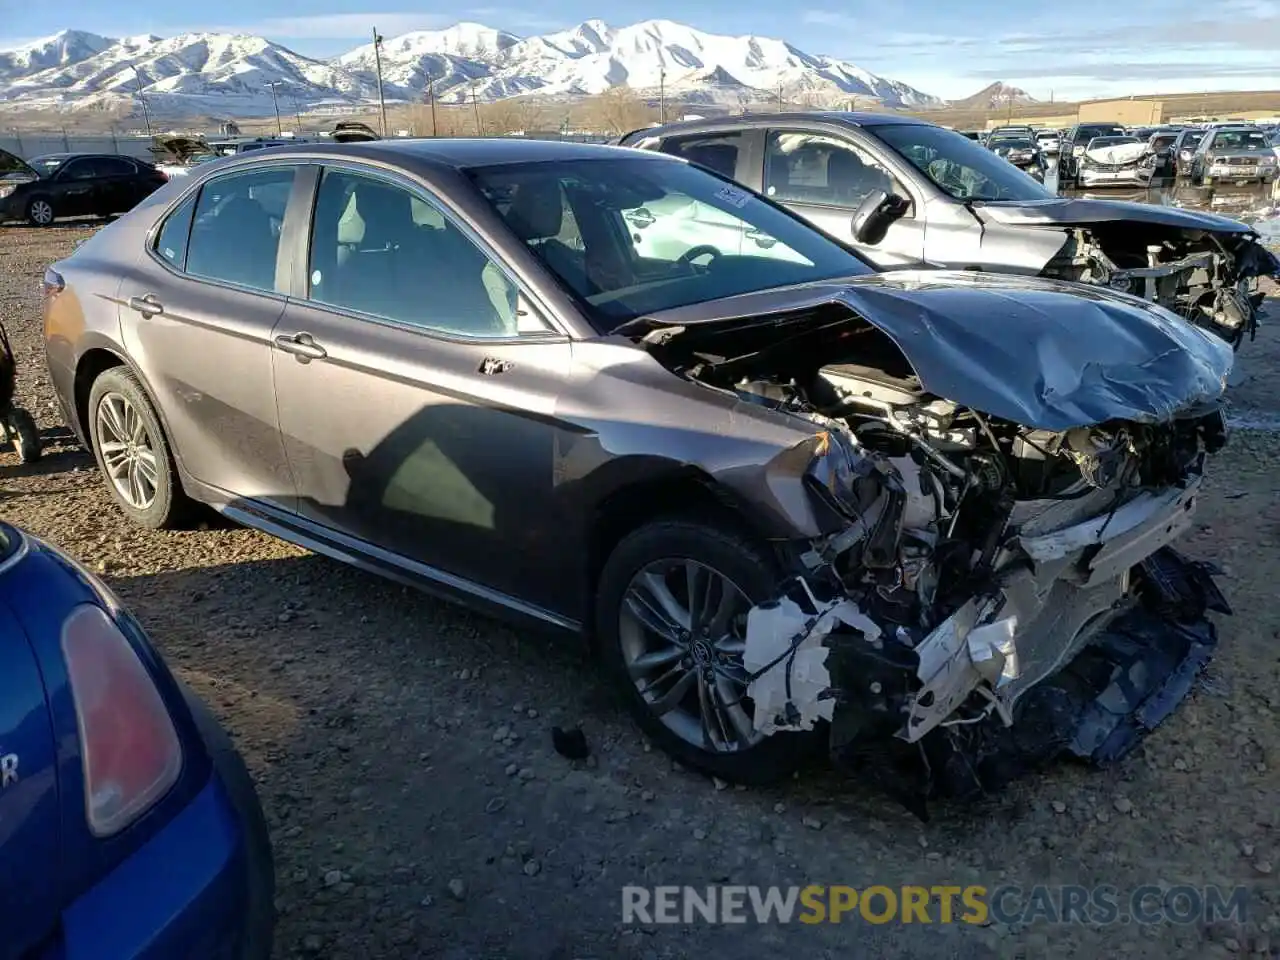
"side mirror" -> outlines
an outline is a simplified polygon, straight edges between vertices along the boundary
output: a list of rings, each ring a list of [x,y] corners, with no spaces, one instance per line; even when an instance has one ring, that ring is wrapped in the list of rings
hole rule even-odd
[[[870,245],[875,245],[882,241],[891,225],[906,215],[910,208],[910,201],[895,194],[888,193],[882,189],[876,189],[869,192],[855,211],[852,221],[853,236],[858,242]]]

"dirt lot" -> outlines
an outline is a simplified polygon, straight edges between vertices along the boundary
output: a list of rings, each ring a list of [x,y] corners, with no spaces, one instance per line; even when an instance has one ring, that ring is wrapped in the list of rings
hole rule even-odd
[[[1239,417],[1265,429],[1238,430],[1213,465],[1211,486],[1188,551],[1220,563],[1238,615],[1224,620],[1221,654],[1191,700],[1138,754],[1106,773],[1063,765],[975,808],[940,809],[928,826],[861,786],[820,770],[776,790],[736,790],[679,769],[643,743],[575,649],[550,645],[250,531],[213,522],[210,529],[157,535],[125,525],[86,456],[61,427],[43,370],[37,303],[41,271],[89,228],[0,231],[0,308],[20,358],[20,397],[37,413],[49,449],[45,461],[27,469],[0,453],[0,514],[59,544],[103,574],[140,615],[172,666],[209,700],[248,756],[273,830],[278,871],[278,957],[598,958],[915,956],[968,958],[1280,956],[1280,610],[1273,601],[1280,576],[1280,417],[1280,339],[1273,325],[1243,350]],[[840,925],[624,927],[619,921],[622,884],[758,884],[1109,884],[1125,892],[1142,885],[1248,885],[1253,891],[1246,924],[958,925],[846,922]],[[580,722],[595,752],[590,762],[572,763],[552,752],[550,727]]]

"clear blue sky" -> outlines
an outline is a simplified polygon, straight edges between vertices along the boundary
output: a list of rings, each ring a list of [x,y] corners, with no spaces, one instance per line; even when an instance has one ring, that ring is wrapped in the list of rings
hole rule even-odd
[[[120,4],[81,0],[41,3],[9,2],[0,30],[0,48],[72,27],[112,36],[153,33],[165,36],[189,30],[229,30],[259,34],[313,57],[333,55],[366,40],[373,25],[388,37],[407,30],[442,27],[464,18],[525,35],[564,28],[595,16],[617,26],[642,19],[667,18],[715,32],[784,38],[807,52],[831,54],[937,95],[960,98],[997,79],[1019,86],[1041,99],[1129,93],[1275,88],[1280,80],[1280,0],[1143,0],[1125,3],[1108,0],[972,0],[959,4],[942,0],[805,0],[704,0],[700,3],[654,0],[641,5],[609,0],[542,0],[537,4],[459,8],[389,4],[380,0],[361,5],[340,0],[220,0],[214,3],[175,3],[170,0],[133,0]]]

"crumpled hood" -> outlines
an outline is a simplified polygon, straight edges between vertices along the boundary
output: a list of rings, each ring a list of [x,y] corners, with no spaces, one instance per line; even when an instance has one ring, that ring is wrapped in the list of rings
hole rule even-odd
[[[1152,152],[1146,142],[1099,147],[1086,150],[1084,154],[1085,158],[1095,163],[1110,165],[1122,165],[1138,162],[1147,154]]]
[[[1105,222],[1126,221],[1156,224],[1177,228],[1244,234],[1252,233],[1252,229],[1244,223],[1213,214],[1142,203],[1085,198],[1051,197],[1046,199],[1016,202],[989,202],[973,204],[973,211],[981,220],[1012,226],[1054,226],[1073,227]]]
[[[1043,279],[960,271],[895,271],[887,273],[766,291],[665,312],[627,324],[627,333],[646,328],[711,324],[801,312],[827,305],[843,305],[888,335],[901,350],[928,392],[988,414],[1034,428],[1059,431],[1115,419],[1148,422],[1163,421],[1184,410],[1219,401],[1234,361],[1231,346],[1152,303],[1097,287]]]

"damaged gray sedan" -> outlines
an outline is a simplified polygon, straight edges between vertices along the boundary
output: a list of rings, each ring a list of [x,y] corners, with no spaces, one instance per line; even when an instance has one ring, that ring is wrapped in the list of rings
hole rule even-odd
[[[994,789],[1013,772],[1066,753],[1102,762],[1122,755],[1177,704],[1216,642],[1206,610],[1226,608],[1208,572],[1169,547],[1193,520],[1206,458],[1226,441],[1220,403],[1233,355],[1229,346],[1144,299],[1081,284],[963,272],[877,272],[843,246],[735,183],[664,155],[582,145],[494,140],[297,145],[192,171],[47,271],[45,331],[50,373],[69,424],[92,449],[123,512],[150,528],[184,523],[194,500],[316,551],[521,620],[587,634],[643,729],[679,759],[730,780],[761,782],[785,776],[817,748],[864,769],[917,809],[932,796]]]

